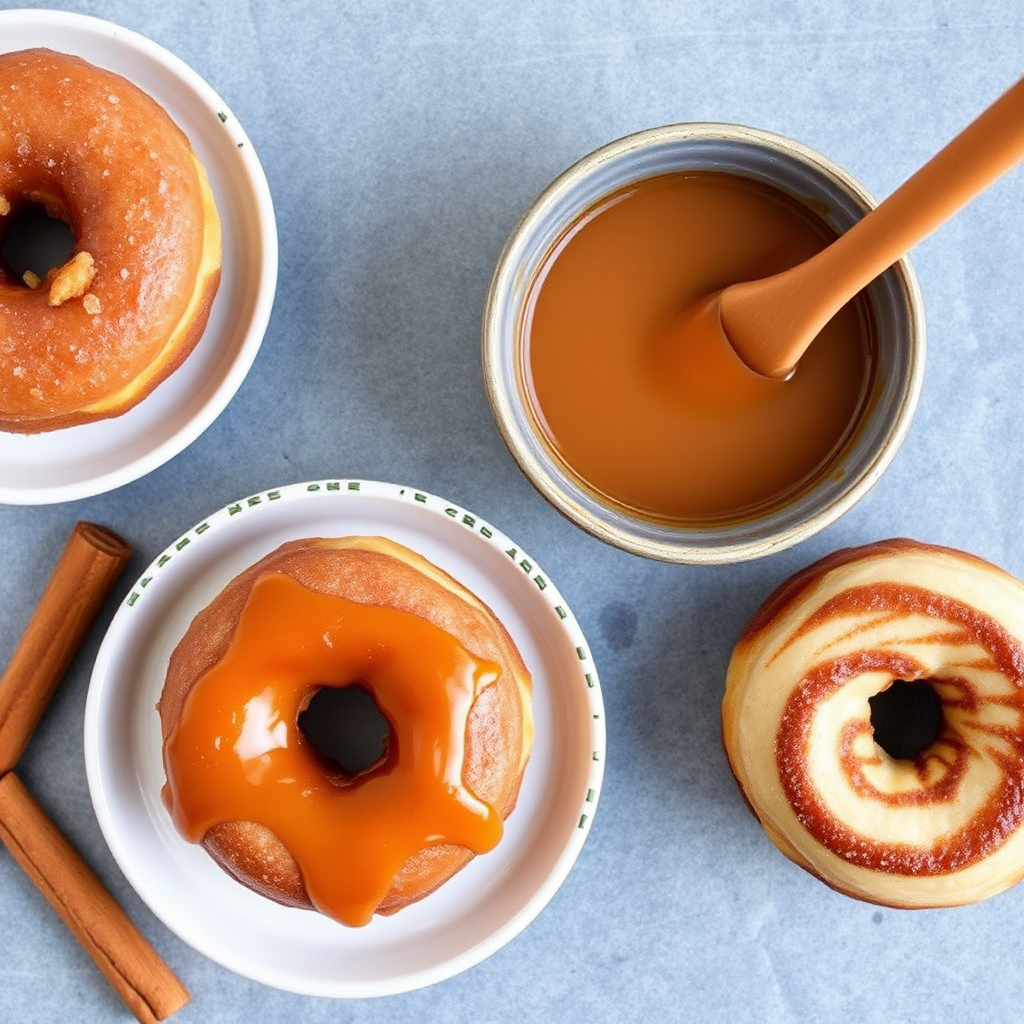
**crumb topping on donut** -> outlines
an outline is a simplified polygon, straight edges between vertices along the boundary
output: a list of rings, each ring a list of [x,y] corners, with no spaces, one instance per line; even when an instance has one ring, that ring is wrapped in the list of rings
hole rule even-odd
[[[54,271],[49,279],[50,283],[48,303],[51,307],[56,307],[71,299],[81,298],[87,292],[93,281],[96,273],[95,262],[91,254],[85,251],[79,251],[69,261]]]

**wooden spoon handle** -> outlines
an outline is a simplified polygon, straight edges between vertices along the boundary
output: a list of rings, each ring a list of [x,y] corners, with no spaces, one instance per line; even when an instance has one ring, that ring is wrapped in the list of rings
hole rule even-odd
[[[1024,157],[1024,79],[1020,80],[884,201],[829,246],[804,263],[774,276],[725,288],[721,298],[721,316],[724,330],[745,362],[759,371],[781,376],[796,365],[816,335],[845,303],[908,251]]]
[[[1024,79],[1021,79],[886,199],[828,248],[833,251],[821,262],[833,271],[848,267],[840,276],[848,300],[913,247],[1024,158]]]

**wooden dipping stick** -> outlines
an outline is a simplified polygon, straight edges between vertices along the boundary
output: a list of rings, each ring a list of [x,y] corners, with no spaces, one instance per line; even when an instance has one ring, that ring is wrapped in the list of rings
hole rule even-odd
[[[179,1010],[190,998],[185,988],[49,818],[12,771],[103,602],[131,555],[131,549],[118,535],[94,524],[79,522],[74,529],[38,605],[0,682],[0,839],[73,932],[140,1023],[155,1024]]]

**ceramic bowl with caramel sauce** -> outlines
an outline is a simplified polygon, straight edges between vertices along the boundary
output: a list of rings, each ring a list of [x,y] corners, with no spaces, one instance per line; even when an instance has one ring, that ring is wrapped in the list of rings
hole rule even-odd
[[[680,386],[680,343],[673,329],[684,309],[727,284],[763,277],[806,259],[874,208],[874,199],[846,171],[805,146],[770,132],[726,124],[692,123],[655,128],[609,143],[566,170],[532,204],[506,243],[491,281],[482,326],[482,360],[487,394],[500,432],[521,469],[546,499],[571,520],[604,541],[643,556],[682,563],[732,563],[773,553],[812,536],[849,510],[878,480],[904,439],[917,403],[924,367],[925,325],[917,279],[907,258],[898,262],[835,316],[785,383],[756,378],[739,388]]]

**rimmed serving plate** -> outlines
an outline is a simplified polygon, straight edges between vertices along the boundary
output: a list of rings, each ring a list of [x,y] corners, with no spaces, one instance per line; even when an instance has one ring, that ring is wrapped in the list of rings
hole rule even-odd
[[[433,984],[475,965],[517,936],[549,902],[577,859],[592,824],[603,775],[605,731],[600,683],[587,643],[567,603],[539,565],[502,532],[461,507],[414,488],[372,481],[326,480],[285,486],[243,498],[201,521],[161,553],[134,585],[113,619],[94,666],[85,715],[85,756],[90,792],[106,840],[129,882],[163,922],[194,948],[233,971],[272,986],[309,995],[359,997],[392,994]],[[350,929],[312,912],[285,908],[252,893],[218,869],[201,849],[178,836],[159,798],[163,777],[159,720],[155,710],[169,655],[194,615],[238,572],[283,542],[306,536],[384,535],[419,552],[474,591],[493,609],[514,638],[533,676],[536,739],[518,803],[497,849],[476,859],[435,893],[391,918],[376,918],[366,928]]]
[[[253,145],[223,99],[199,75],[173,54],[138,33],[90,16],[47,10],[0,10],[0,51],[5,52],[40,46],[73,54],[124,76],[160,102],[187,135],[208,173],[222,222],[223,263],[220,287],[203,337],[184,364],[141,403],[118,418],[35,435],[0,432],[0,503],[31,505],[73,500],[115,489],[152,471],[188,446],[217,418],[237,391],[255,359],[269,321],[277,281],[278,239],[269,187]]]

